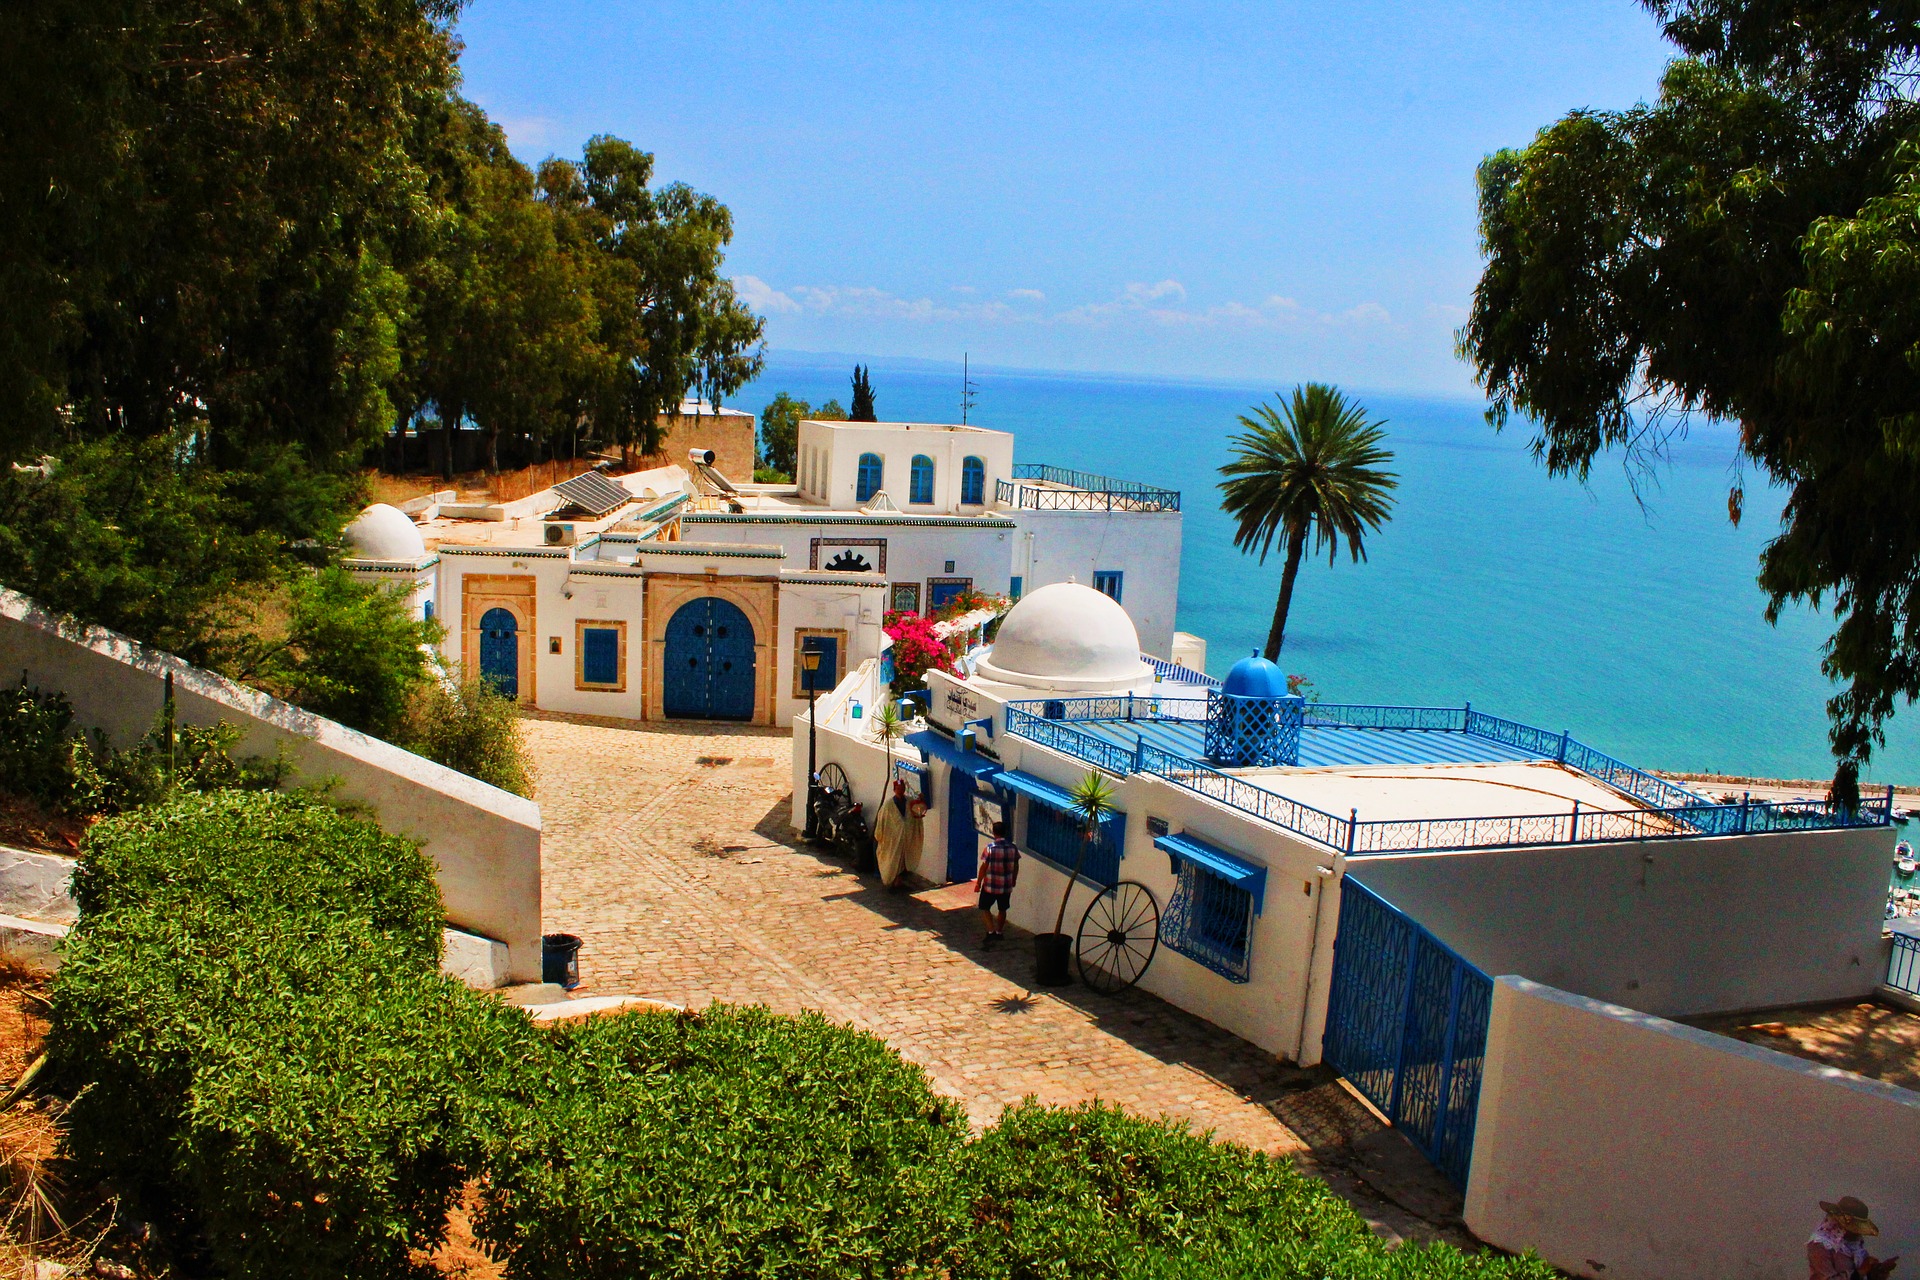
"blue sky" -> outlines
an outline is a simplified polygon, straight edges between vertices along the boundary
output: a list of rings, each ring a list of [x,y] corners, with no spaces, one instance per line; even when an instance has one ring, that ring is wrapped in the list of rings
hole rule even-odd
[[[1652,96],[1668,53],[1650,16],[1628,0],[1299,4],[765,4],[474,0],[461,23],[468,93],[502,123],[523,159],[574,153],[592,133],[616,133],[655,153],[661,179],[685,181],[726,201],[737,223],[727,270],[764,316],[774,348],[976,361],[1003,366],[1287,382],[1310,377],[1381,389],[1460,395],[1473,389],[1451,346],[1477,275],[1473,168],[1490,149],[1527,142],[1534,130],[1573,107],[1621,107]]]

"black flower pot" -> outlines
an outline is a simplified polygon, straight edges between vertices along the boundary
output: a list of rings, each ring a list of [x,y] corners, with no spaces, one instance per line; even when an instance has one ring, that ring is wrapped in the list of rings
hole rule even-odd
[[[1072,943],[1071,935],[1063,933],[1043,933],[1034,936],[1036,985],[1044,987],[1059,987],[1072,984],[1070,962]]]

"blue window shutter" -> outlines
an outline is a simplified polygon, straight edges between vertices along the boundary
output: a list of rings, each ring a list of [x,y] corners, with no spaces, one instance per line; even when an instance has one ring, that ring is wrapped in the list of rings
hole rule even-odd
[[[1122,599],[1123,574],[1119,571],[1094,571],[1094,588],[1119,603]]]
[[[582,671],[584,683],[610,685],[619,683],[619,634],[617,629],[588,627],[583,630]]]
[[[1023,591],[1023,577],[1019,575],[1011,576],[1009,594],[1011,600],[1016,602],[1021,599]]]
[[[434,620],[434,601],[430,598],[424,602],[423,618],[428,621]]]
[[[932,459],[925,455],[917,455],[912,458],[910,477],[910,502],[918,504],[929,504],[933,503],[934,477],[934,465]]]
[[[871,453],[863,453],[859,458],[857,483],[856,500],[863,503],[873,497],[884,485],[883,461],[879,454]]]
[[[960,503],[967,505],[979,505],[984,503],[984,461],[976,456],[969,456],[963,459]]]
[[[822,656],[816,672],[809,673],[803,668],[801,672],[801,687],[803,692],[810,689],[817,694],[829,692],[838,685],[839,665],[839,638],[832,636],[803,636],[803,652],[817,652]]]

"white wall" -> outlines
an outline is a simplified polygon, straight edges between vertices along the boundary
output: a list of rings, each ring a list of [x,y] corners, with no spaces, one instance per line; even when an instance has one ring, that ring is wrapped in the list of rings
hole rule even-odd
[[[864,576],[817,575],[810,578],[783,575],[779,589],[776,659],[775,723],[781,726],[794,725],[796,715],[804,722],[808,699],[796,694],[796,630],[813,628],[843,630],[848,634],[839,661],[843,678],[862,664],[879,657],[886,590],[882,581],[863,581]]]
[[[187,724],[233,723],[243,729],[238,754],[270,756],[283,751],[295,770],[295,785],[335,781],[339,798],[365,806],[388,831],[419,839],[434,862],[448,921],[464,929],[508,944],[514,981],[539,981],[541,965],[541,829],[538,805],[102,629],[84,627],[47,612],[27,598],[0,588],[0,671],[69,697],[79,725],[103,730],[120,746],[134,741],[152,726],[161,709],[165,675],[174,674],[177,718]]]
[[[884,691],[878,681],[878,661],[866,660],[850,672],[833,692],[818,698],[815,706],[821,724],[813,738],[816,767],[823,771],[830,762],[841,766],[854,798],[863,805],[869,826],[880,801],[890,794],[893,761],[919,764],[918,752],[897,740],[889,751],[870,734],[871,717]],[[809,741],[807,712],[803,701],[793,721],[792,811],[791,824],[794,831],[805,829]],[[849,704],[856,699],[861,704],[862,716],[857,720],[849,717]],[[918,874],[927,874],[917,863],[906,868]]]
[[[1011,522],[995,519],[941,521],[885,517],[833,520],[810,516],[760,516],[750,513],[744,516],[698,514],[685,517],[686,536],[703,541],[779,545],[786,551],[785,569],[808,572],[813,540],[886,539],[887,561],[884,574],[888,582],[919,583],[923,612],[926,606],[929,579],[940,577],[971,577],[975,589],[990,594],[1006,594],[1016,534]],[[955,564],[951,573],[945,567],[948,560]]]
[[[805,420],[798,425],[797,439],[802,455],[800,480],[807,495],[838,509],[854,510],[861,506],[856,496],[859,457],[867,451],[881,455],[884,463],[883,488],[899,510],[933,512],[978,511],[993,504],[997,480],[1011,479],[1014,437],[1008,433],[950,424],[848,423]],[[935,463],[933,502],[925,505],[909,503],[911,458],[925,454]],[[962,460],[969,455],[981,457],[986,470],[981,505],[960,506]]]
[[[1669,1017],[1866,996],[1884,977],[1886,950],[1880,936],[1893,833],[1880,828],[1352,858],[1349,872],[1436,933],[1486,973],[1515,973],[1574,992]]]
[[[1023,592],[1071,578],[1092,587],[1095,571],[1118,570],[1124,574],[1121,604],[1137,628],[1143,650],[1163,658],[1171,655],[1181,564],[1182,520],[1181,512],[1090,512],[1018,509],[1006,511],[1021,527],[1015,541],[1012,573],[1023,577]]]
[[[1465,1218],[1477,1236],[1506,1250],[1537,1249],[1548,1262],[1577,1275],[1615,1280],[1674,1280],[1685,1277],[1768,1280],[1805,1274],[1807,1237],[1822,1217],[1817,1203],[1852,1194],[1866,1202],[1882,1235],[1869,1243],[1875,1256],[1906,1255],[1901,1272],[1920,1259],[1920,1094],[1516,978],[1504,977],[1495,986]]]

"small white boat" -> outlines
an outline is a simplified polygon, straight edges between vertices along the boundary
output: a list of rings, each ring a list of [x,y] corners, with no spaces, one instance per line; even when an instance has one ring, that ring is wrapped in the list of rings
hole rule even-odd
[[[1907,841],[1900,841],[1895,848],[1895,867],[1898,873],[1903,876],[1912,876],[1920,867],[1920,863],[1916,863],[1913,847]]]

